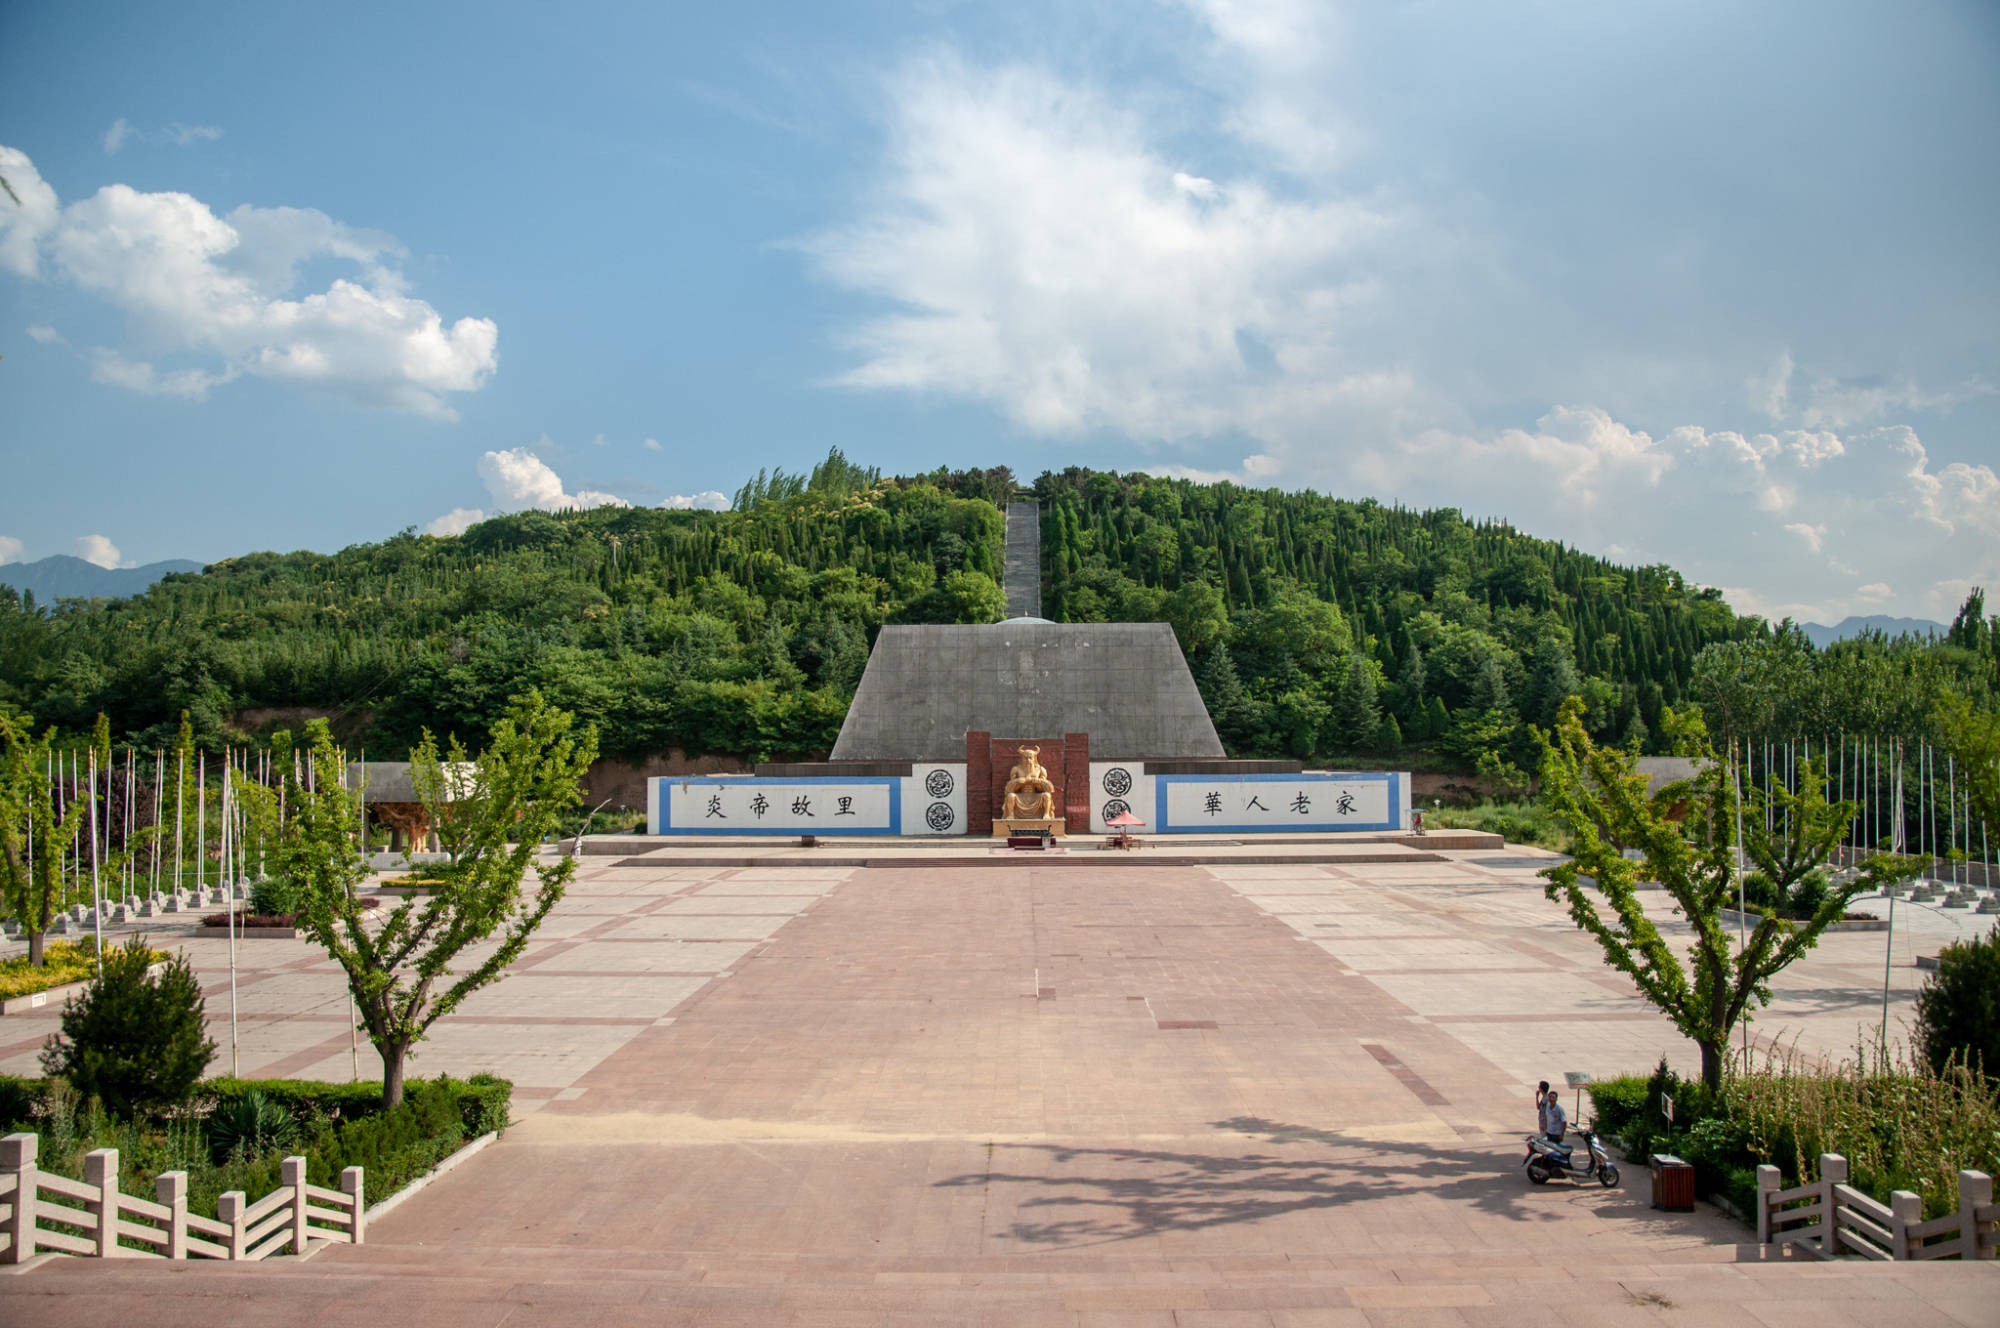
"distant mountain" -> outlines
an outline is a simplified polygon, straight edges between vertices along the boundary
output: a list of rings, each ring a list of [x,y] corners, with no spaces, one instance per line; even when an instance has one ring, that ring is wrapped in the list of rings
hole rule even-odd
[[[66,597],[115,598],[140,594],[169,573],[202,571],[204,564],[183,559],[167,560],[130,568],[106,569],[73,556],[55,555],[30,563],[0,565],[0,583],[32,594],[39,605]]]
[[[1932,634],[1943,635],[1947,629],[1945,625],[1929,620],[1881,615],[1863,617],[1851,616],[1832,627],[1814,623],[1796,624],[1816,648],[1824,648],[1833,642],[1859,636],[1865,631],[1878,631],[1890,637],[1909,635],[1923,637]]]

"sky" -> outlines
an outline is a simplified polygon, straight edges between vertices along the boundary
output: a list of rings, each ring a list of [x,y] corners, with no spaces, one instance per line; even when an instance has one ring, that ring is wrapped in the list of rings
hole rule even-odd
[[[1630,563],[1667,562],[1747,612],[1820,621],[1879,612],[1949,620],[1971,585],[2000,585],[2000,9],[1986,3],[1300,3],[1296,0],[739,4],[17,5],[0,10],[0,171],[18,198],[0,201],[0,562],[66,552],[106,565],[357,544],[410,528],[448,534],[497,511],[601,504],[717,506],[761,466],[806,470],[832,446],[889,472],[1010,464],[1022,478],[1069,465],[1211,478],[1464,511]]]

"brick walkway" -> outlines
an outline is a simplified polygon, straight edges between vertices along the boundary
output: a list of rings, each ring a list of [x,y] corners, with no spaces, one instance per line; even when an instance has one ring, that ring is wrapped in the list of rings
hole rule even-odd
[[[1340,1324],[1993,1324],[1994,1267],[1755,1264],[1742,1228],[1716,1214],[1652,1214],[1640,1174],[1615,1191],[1526,1185],[1518,1166],[1533,1071],[1471,1049],[1488,1030],[1568,1020],[1543,1074],[1658,1053],[1672,1031],[1593,975],[1587,945],[1547,921],[1553,908],[1502,870],[1455,864],[1391,867],[652,872],[589,866],[557,929],[484,1015],[515,1039],[535,1036],[521,1011],[535,982],[550,1017],[615,1019],[615,1044],[579,1052],[538,1109],[493,1146],[374,1226],[368,1245],[260,1267],[57,1261],[0,1285],[0,1320],[28,1326],[243,1321],[463,1323]],[[730,947],[729,970],[680,958],[707,945]]]

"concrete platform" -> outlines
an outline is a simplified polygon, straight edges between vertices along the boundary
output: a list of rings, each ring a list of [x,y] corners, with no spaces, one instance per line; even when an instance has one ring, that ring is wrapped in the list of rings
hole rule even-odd
[[[1480,832],[1448,830],[1423,834],[1277,835],[1252,839],[1204,835],[1141,836],[1139,848],[1113,849],[1110,836],[1081,834],[1062,837],[1060,853],[1008,849],[1000,840],[983,838],[857,837],[825,838],[809,849],[790,837],[607,836],[583,841],[580,854],[587,858],[616,854],[620,866],[740,867],[790,865],[857,868],[915,868],[1008,866],[1032,858],[1048,864],[1100,866],[1194,866],[1209,863],[1264,864],[1302,863],[1353,864],[1434,861],[1438,853],[1506,847],[1499,836]]]
[[[523,1120],[491,1147],[372,1227],[369,1245],[254,1266],[60,1260],[0,1283],[0,1322],[33,1326],[243,1322],[527,1324],[1402,1325],[1990,1325],[2000,1265],[1813,1265],[1763,1261],[1742,1226],[1714,1212],[1655,1214],[1632,1168],[1619,1189],[1528,1186],[1518,1168],[1535,1079],[1578,1068],[1606,1075],[1693,1053],[1542,895],[1534,852],[1487,852],[1378,864],[1230,864],[1094,873],[1037,864],[915,872],[811,867],[629,869],[591,860],[516,972],[441,1025],[412,1072],[491,1070],[514,1077]],[[340,1077],[349,1065],[339,979],[302,941],[254,948],[238,997],[256,1023],[242,1071]],[[1879,1008],[1883,937],[1839,936],[1783,975],[1757,1041],[1840,1052]],[[32,1016],[0,1051],[0,1069],[24,1069],[53,1016]],[[216,941],[189,942],[220,1014]],[[1920,976],[1898,950],[1893,995],[1899,1020]]]

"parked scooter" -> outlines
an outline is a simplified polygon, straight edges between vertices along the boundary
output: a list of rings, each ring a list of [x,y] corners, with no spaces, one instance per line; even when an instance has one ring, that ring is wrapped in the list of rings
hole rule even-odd
[[[1543,1135],[1533,1134],[1526,1137],[1528,1150],[1524,1163],[1528,1178],[1534,1184],[1546,1184],[1550,1179],[1559,1177],[1581,1183],[1594,1178],[1605,1188],[1617,1187],[1620,1177],[1619,1169],[1610,1159],[1605,1147],[1591,1129],[1584,1125],[1571,1128],[1570,1133],[1581,1137],[1586,1145],[1585,1153],[1579,1158],[1571,1144],[1551,1144]]]

